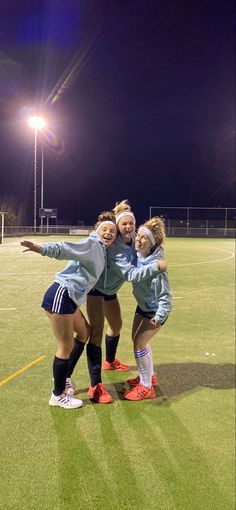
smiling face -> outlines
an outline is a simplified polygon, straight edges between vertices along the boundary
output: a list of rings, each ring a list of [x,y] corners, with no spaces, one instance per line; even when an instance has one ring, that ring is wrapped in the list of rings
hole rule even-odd
[[[141,231],[140,230],[137,234],[135,241],[135,248],[144,258],[148,256],[150,253],[152,245],[151,241],[145,233]]]
[[[97,233],[103,242],[106,248],[112,244],[116,237],[117,231],[116,224],[112,225],[111,222],[107,223],[103,222],[100,228],[98,228]]]
[[[126,215],[119,220],[117,225],[121,236],[123,241],[126,243],[129,243],[132,239],[132,237],[135,231],[135,221],[133,217],[131,216]]]

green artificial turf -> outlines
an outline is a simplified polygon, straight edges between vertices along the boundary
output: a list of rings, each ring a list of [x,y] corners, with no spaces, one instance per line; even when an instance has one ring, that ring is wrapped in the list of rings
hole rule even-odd
[[[233,510],[235,506],[234,464],[235,458],[235,423],[234,290],[234,244],[233,240],[181,239],[168,238],[166,242],[166,257],[169,263],[169,276],[174,297],[172,314],[163,328],[151,342],[155,367],[159,380],[155,401],[131,402],[123,400],[122,394],[127,376],[136,374],[131,341],[131,326],[135,305],[130,284],[125,284],[119,293],[123,319],[123,324],[118,357],[131,365],[132,373],[105,372],[103,380],[114,397],[113,404],[105,405],[91,404],[87,396],[89,381],[85,354],[81,358],[74,374],[84,404],[83,408],[69,411],[47,406],[52,384],[52,362],[55,350],[55,344],[47,318],[40,307],[43,293],[51,283],[55,273],[64,267],[65,262],[41,257],[34,253],[22,253],[19,239],[7,239],[0,247],[0,278],[1,286],[0,313],[1,381],[41,356],[46,356],[35,365],[0,386],[1,421],[0,436],[1,453],[0,510]]]

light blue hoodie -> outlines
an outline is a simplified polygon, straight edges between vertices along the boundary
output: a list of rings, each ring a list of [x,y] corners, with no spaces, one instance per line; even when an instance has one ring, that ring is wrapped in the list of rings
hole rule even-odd
[[[167,318],[172,308],[172,295],[169,283],[167,272],[159,272],[156,276],[143,280],[137,283],[133,281],[133,294],[141,310],[148,312],[155,312],[155,316],[152,319],[161,324]],[[138,254],[138,267],[145,267],[158,258],[159,259],[163,258],[164,252],[162,248],[157,248],[152,254],[145,258],[144,258]]]
[[[99,279],[95,287],[99,291],[106,295],[111,295],[117,293],[120,288],[125,281],[133,282],[134,281],[138,282],[145,278],[149,278],[155,276],[159,271],[156,264],[156,260],[151,262],[148,266],[137,268],[137,253],[134,246],[135,244],[134,238],[131,245],[125,243],[119,235],[107,250],[107,267]]]
[[[63,260],[69,260],[67,266],[60,272],[56,273],[54,281],[67,288],[70,297],[77,306],[79,306],[85,302],[88,293],[95,285],[105,267],[106,257],[106,250],[104,245],[97,233],[92,232],[88,237],[76,243],[66,242],[47,243],[42,244],[43,252],[41,255]]]

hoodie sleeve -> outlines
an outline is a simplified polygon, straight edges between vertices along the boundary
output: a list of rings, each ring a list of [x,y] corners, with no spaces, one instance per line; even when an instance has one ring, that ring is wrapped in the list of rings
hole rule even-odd
[[[115,255],[112,254],[109,258],[109,263],[116,273],[123,276],[124,279],[129,282],[134,282],[134,281],[138,282],[143,279],[148,278],[155,275],[160,272],[157,267],[156,262],[154,262],[149,265],[138,268],[134,266],[129,262],[127,260],[126,256],[120,253]]]
[[[172,309],[172,292],[171,294],[167,273],[162,273],[156,278],[155,285],[155,291],[157,296],[158,302],[158,307],[155,315],[152,319],[156,322],[162,324],[166,320]]]
[[[83,262],[87,262],[92,260],[94,254],[97,250],[97,242],[92,240],[89,237],[76,243],[68,242],[46,243],[42,245],[43,251],[41,255],[62,260],[70,260]]]

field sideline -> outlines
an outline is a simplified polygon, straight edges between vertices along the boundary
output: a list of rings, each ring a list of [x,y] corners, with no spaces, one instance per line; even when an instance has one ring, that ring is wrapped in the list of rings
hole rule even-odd
[[[0,510],[235,510],[235,297],[234,288],[235,276],[234,239],[187,239],[167,238],[166,243],[166,258],[169,264],[169,275],[174,298],[172,314],[161,331],[152,341],[153,358],[160,383],[155,401],[129,402],[121,399],[127,375],[120,373],[104,373],[103,382],[107,384],[114,398],[114,403],[109,405],[91,404],[87,397],[89,381],[85,354],[81,359],[75,371],[74,377],[81,391],[79,396],[84,402],[84,408],[68,411],[47,406],[52,384],[51,368],[55,347],[48,320],[40,307],[43,294],[52,281],[55,273],[65,267],[65,262],[47,258],[33,253],[23,253],[19,238],[6,238],[0,248],[0,337],[1,359],[0,382],[1,426],[0,430],[1,450]],[[131,284],[125,284],[119,293],[123,316],[123,325],[118,355],[121,360],[130,364],[133,370],[127,376],[136,374],[130,337],[131,326],[135,305]],[[45,239],[53,242],[61,238],[52,236]],[[37,235],[37,242],[44,241]]]

